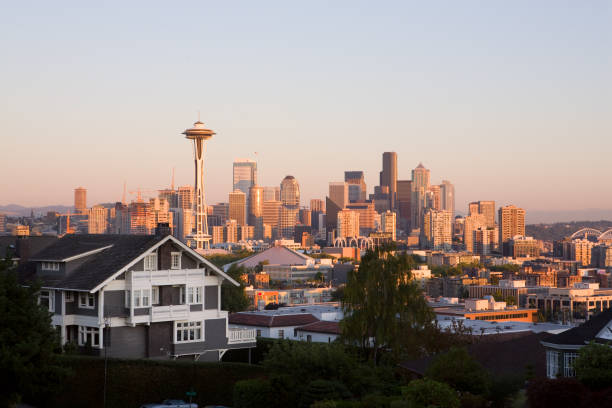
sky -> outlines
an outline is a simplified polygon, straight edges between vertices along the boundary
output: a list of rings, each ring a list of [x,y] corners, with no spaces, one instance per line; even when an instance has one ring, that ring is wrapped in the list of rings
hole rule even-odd
[[[279,185],[284,176],[293,174],[301,185],[302,203],[326,196],[329,181],[343,181],[344,170],[364,170],[369,193],[377,183],[384,151],[397,151],[399,179],[410,179],[412,169],[421,162],[430,169],[433,184],[446,178],[456,185],[456,208],[462,212],[470,201],[491,200],[535,211],[612,209],[612,1],[322,1],[295,2],[255,1],[4,2],[0,18],[0,205],[14,203],[29,206],[73,203],[73,188],[84,185],[88,190],[88,205],[121,200],[125,180],[129,191],[168,188],[175,167],[177,185],[193,184],[192,149],[181,133],[199,117],[217,133],[207,144],[205,180],[208,204],[227,200],[232,181],[232,163],[235,158],[250,158],[258,161],[260,185]]]

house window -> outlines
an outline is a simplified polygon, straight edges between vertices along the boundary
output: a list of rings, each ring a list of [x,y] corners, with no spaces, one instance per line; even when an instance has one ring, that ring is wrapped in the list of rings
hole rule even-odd
[[[190,304],[201,304],[202,302],[202,287],[188,287],[187,290],[187,303]]]
[[[59,265],[61,265],[57,262],[42,262],[42,270],[47,271],[59,271]]]
[[[97,328],[83,326],[79,326],[79,333],[78,344],[81,346],[87,346],[98,347],[100,346],[99,329]]]
[[[547,350],[546,354],[547,366],[547,377],[553,379],[558,377],[559,371],[559,354],[557,351]]]
[[[282,329],[281,328],[278,332],[278,338],[280,339],[284,339],[284,330]]]
[[[79,293],[79,308],[94,309],[95,307],[95,295],[90,293]]]
[[[48,290],[41,290],[39,293],[39,299],[38,303],[45,308],[50,312],[54,312],[54,291]]]
[[[575,371],[573,366],[573,362],[578,358],[578,353],[570,352],[568,353],[564,353],[564,377],[575,377]]]
[[[153,287],[152,288],[152,297],[151,304],[159,304],[159,287],[155,286]]]
[[[153,254],[149,254],[144,257],[144,270],[147,271],[152,271],[157,270],[157,254],[155,253],[151,253]]]
[[[179,252],[172,252],[171,255],[171,269],[181,269],[181,253]]]
[[[74,302],[74,292],[66,291],[68,292],[64,292],[65,294],[65,301],[68,302]]]
[[[150,306],[150,292],[152,292],[148,289],[138,289],[140,290],[135,290],[131,293],[133,293],[133,304],[134,308],[145,308]]]
[[[176,343],[193,342],[202,341],[202,321],[197,321],[195,322],[176,322]]]
[[[256,335],[257,337],[261,337],[262,333],[261,334],[261,329],[257,329],[256,331]]]

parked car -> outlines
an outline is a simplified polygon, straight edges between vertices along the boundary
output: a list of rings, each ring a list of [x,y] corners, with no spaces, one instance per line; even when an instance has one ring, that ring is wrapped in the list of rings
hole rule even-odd
[[[155,403],[142,405],[140,408],[198,408],[198,405],[195,403],[188,403],[182,400],[177,400],[169,399],[164,401],[161,403]]]

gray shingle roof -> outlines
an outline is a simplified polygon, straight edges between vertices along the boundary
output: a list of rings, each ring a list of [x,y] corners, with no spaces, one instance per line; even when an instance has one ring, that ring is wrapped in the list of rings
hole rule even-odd
[[[581,325],[546,339],[546,343],[549,343],[559,345],[574,345],[581,346],[595,339],[597,335],[612,319],[612,309],[608,309],[591,318]]]

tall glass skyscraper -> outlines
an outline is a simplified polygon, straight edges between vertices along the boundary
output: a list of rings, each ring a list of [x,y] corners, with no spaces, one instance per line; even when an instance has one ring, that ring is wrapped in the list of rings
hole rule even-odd
[[[255,161],[247,159],[236,159],[233,164],[233,186],[232,191],[237,189],[249,196],[249,188],[257,184],[257,164]]]

